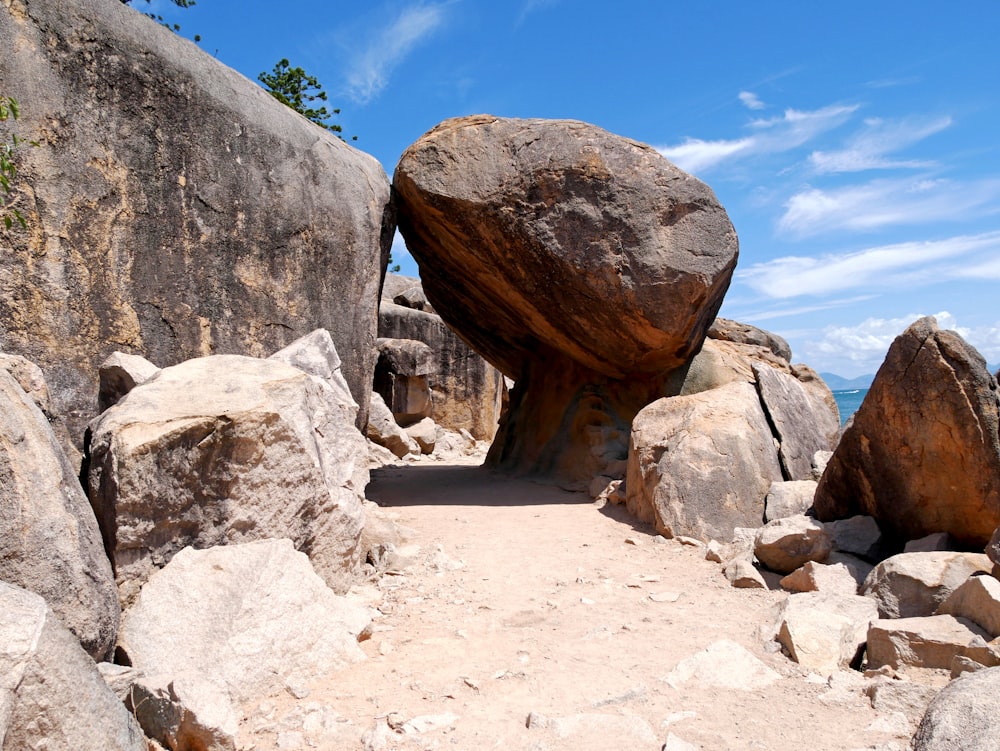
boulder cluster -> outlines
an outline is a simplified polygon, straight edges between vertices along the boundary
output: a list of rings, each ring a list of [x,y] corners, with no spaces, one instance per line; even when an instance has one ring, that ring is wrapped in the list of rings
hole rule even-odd
[[[711,189],[646,146],[584,123],[477,116],[447,120],[404,152],[391,183],[376,161],[325,133],[153,21],[118,2],[20,0],[0,13],[0,80],[41,114],[25,118],[46,146],[24,156],[19,207],[31,231],[4,232],[0,272],[0,655],[0,749],[234,749],[242,702],[281,689],[300,696],[306,684],[361,659],[372,615],[351,586],[391,565],[393,532],[364,497],[372,466],[490,448],[486,464],[617,503],[662,535],[702,546],[735,587],[786,589],[767,641],[821,675],[860,669],[895,680],[929,669],[956,678],[933,702],[912,743],[915,750],[995,748],[997,712],[981,700],[1000,689],[1000,400],[983,358],[957,335],[922,318],[895,341],[862,407],[843,431],[831,391],[779,336],[717,316],[739,255],[736,233]],[[422,279],[384,274],[397,219]],[[559,729],[561,720],[535,716],[534,724]]]

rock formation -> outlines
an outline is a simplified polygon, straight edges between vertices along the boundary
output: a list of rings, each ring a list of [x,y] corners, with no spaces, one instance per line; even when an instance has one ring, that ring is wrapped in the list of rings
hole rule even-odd
[[[933,317],[918,320],[894,341],[865,399],[835,451],[817,489],[814,512],[824,521],[864,513],[876,518],[884,532],[904,541],[936,532],[948,532],[959,544],[981,551],[1000,522],[1000,408],[996,382],[981,356],[954,332],[939,330]]]
[[[0,368],[0,580],[22,587],[42,596],[91,656],[99,660],[108,656],[116,638],[120,610],[111,567],[105,555],[97,522],[74,470],[60,448],[44,415],[8,372]],[[37,389],[44,391],[44,380]]]
[[[187,40],[122,3],[93,0],[19,0],[0,15],[0,75],[5,92],[23,105],[19,131],[42,144],[19,154],[19,209],[28,221],[28,231],[0,232],[0,348],[31,358],[45,370],[57,412],[68,417],[77,443],[96,411],[97,367],[114,350],[142,355],[161,366],[212,353],[267,354],[319,326],[329,329],[344,359],[344,373],[365,420],[375,361],[376,318],[381,269],[392,235],[388,182],[380,164],[313,124]]]
[[[624,459],[629,426],[638,409],[664,394],[666,377],[696,354],[727,290],[737,255],[736,233],[709,187],[672,166],[653,149],[580,122],[502,119],[486,115],[448,120],[424,135],[404,153],[393,177],[400,229],[419,264],[426,295],[440,316],[492,364],[516,382],[507,416],[490,451],[489,463],[516,472],[551,476],[572,487],[583,487],[610,462]]]
[[[81,648],[77,640],[54,615],[40,596],[0,581],[0,745],[4,749],[59,751],[147,751],[146,741],[136,722],[119,699],[104,682],[94,662]]]
[[[431,351],[432,367],[425,377],[430,393],[430,416],[439,427],[458,432],[465,429],[477,440],[491,441],[495,435],[505,392],[503,376],[453,332],[433,310],[426,300],[419,279],[389,273],[385,280],[380,307],[378,331],[379,337],[404,341],[413,340],[427,345]]]
[[[1000,666],[963,676],[951,683],[931,702],[912,741],[911,748],[915,751],[991,751],[996,748],[1000,732],[1000,716],[997,712],[997,697],[1000,693]]]
[[[330,382],[276,360],[261,360],[233,355],[220,355],[192,360],[162,370],[157,377],[136,388],[94,422],[89,447],[89,493],[117,579],[123,603],[131,601],[143,580],[185,546],[206,547],[270,537],[287,537],[310,556],[318,572],[330,586],[344,592],[358,573],[362,555],[358,544],[364,521],[361,498],[368,480],[365,440],[354,426],[355,406],[351,397]]]

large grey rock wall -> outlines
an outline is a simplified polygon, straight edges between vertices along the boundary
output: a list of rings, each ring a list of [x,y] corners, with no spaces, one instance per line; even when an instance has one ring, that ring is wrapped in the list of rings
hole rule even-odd
[[[76,440],[96,409],[98,365],[114,350],[141,354],[162,367],[199,355],[229,353],[264,356],[318,327],[329,329],[342,357],[344,373],[365,420],[373,373],[381,264],[392,236],[388,180],[379,164],[277,102],[263,90],[184,39],[116,0],[11,0],[0,6],[0,76],[4,94],[16,97],[23,107],[17,130],[42,145],[20,150],[19,205],[29,230],[0,233],[0,348],[32,359],[44,369],[57,411],[66,415]]]

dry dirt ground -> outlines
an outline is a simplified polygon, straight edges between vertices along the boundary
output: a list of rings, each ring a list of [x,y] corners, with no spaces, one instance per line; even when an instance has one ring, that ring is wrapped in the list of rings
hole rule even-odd
[[[420,464],[377,469],[367,495],[407,531],[407,540],[389,574],[353,593],[378,610],[371,638],[361,644],[368,659],[325,680],[256,702],[240,732],[243,749],[497,749],[542,751],[560,749],[686,749],[796,751],[854,750],[903,751],[919,717],[917,709],[876,712],[863,692],[865,679],[849,670],[829,678],[809,673],[775,650],[769,629],[775,606],[786,596],[779,591],[733,589],[700,549],[664,539],[630,519],[622,509],[544,485],[503,477],[472,464]],[[755,671],[743,667],[738,654],[716,645],[726,641],[741,645],[764,664]],[[709,648],[723,657],[697,670],[684,661]],[[759,680],[765,666],[776,673],[770,686]]]

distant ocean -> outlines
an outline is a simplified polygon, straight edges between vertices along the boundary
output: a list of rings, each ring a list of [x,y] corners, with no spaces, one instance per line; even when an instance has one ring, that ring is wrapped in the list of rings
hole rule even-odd
[[[861,389],[834,390],[833,395],[837,404],[841,419],[842,426],[847,420],[860,406],[865,396],[868,392],[867,388]]]

